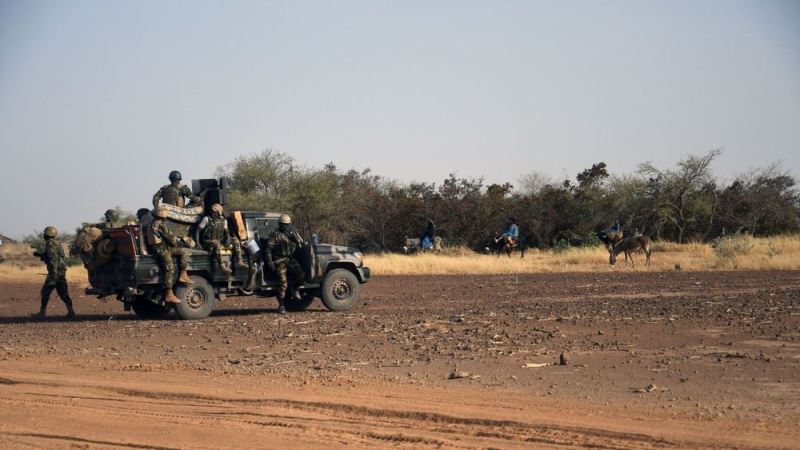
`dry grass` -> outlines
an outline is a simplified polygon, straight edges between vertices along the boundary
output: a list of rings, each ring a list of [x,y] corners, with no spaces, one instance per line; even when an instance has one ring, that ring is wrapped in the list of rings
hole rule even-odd
[[[7,281],[24,282],[28,282],[32,281],[39,282],[43,282],[46,276],[47,272],[46,266],[42,263],[35,265],[20,265],[6,262],[0,265],[0,284]],[[75,266],[67,268],[67,278],[69,284],[82,285],[88,284],[88,275],[86,269],[82,266]]]
[[[601,247],[568,250],[560,253],[531,249],[522,260],[516,253],[510,259],[506,256],[480,255],[466,249],[450,249],[442,255],[424,254],[420,255],[380,254],[366,256],[365,263],[377,275],[487,274],[507,274],[565,272],[582,272],[632,270],[667,271],[678,270],[699,271],[722,270],[800,270],[800,236],[782,236],[771,238],[736,237],[750,241],[741,252],[732,257],[722,257],[710,244],[700,243],[681,244],[669,243],[654,243],[650,268],[644,268],[645,258],[642,254],[635,256],[636,267],[624,264],[624,258],[620,257],[615,268],[609,265],[608,251]]]
[[[33,256],[33,250],[28,245],[21,243],[13,243],[11,244],[5,244],[0,247],[0,254],[5,260],[0,266],[0,283],[7,281],[34,281],[43,282],[47,272],[46,265],[37,258]],[[88,276],[86,270],[81,265],[67,268],[67,277],[68,283],[87,284]]]
[[[523,260],[515,253],[511,258],[477,254],[468,249],[458,248],[447,249],[443,255],[424,254],[420,255],[383,254],[367,255],[364,263],[370,267],[374,275],[496,274],[546,273],[551,272],[655,271],[673,271],[679,266],[680,270],[693,271],[728,270],[800,270],[800,236],[785,236],[770,238],[753,238],[740,235],[736,255],[721,256],[710,244],[702,243],[679,244],[664,242],[654,243],[650,269],[644,267],[644,255],[636,255],[636,268],[624,264],[624,258],[619,258],[616,268],[609,265],[607,251],[601,247],[582,249],[572,249],[559,253],[530,249]],[[31,254],[26,249],[4,248],[10,253],[3,253],[8,258],[15,256],[0,265],[0,281],[43,281],[46,271],[44,264],[33,258],[23,256]],[[81,265],[68,268],[67,275],[68,281],[76,285],[87,283],[87,272]]]

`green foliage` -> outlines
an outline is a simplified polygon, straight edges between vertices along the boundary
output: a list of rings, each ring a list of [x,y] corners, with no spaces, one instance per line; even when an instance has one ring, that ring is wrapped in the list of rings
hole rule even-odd
[[[292,215],[298,229],[306,236],[313,232],[329,243],[357,246],[371,252],[399,250],[405,238],[419,238],[429,219],[437,225],[436,233],[449,245],[461,245],[480,250],[495,233],[502,232],[509,217],[515,217],[527,245],[560,251],[573,246],[599,246],[595,233],[619,222],[624,227],[649,235],[655,239],[683,242],[690,240],[707,241],[731,231],[744,230],[762,235],[800,231],[800,201],[793,178],[774,166],[737,178],[731,185],[719,186],[710,171],[711,164],[721,154],[718,149],[699,156],[687,156],[670,169],[659,169],[649,163],[642,164],[636,173],[611,176],[605,163],[599,162],[577,174],[575,179],[557,183],[534,171],[520,178],[521,191],[516,191],[510,183],[485,184],[482,178],[461,178],[452,173],[440,183],[404,183],[372,174],[369,170],[341,170],[331,163],[320,169],[303,167],[287,154],[269,149],[257,154],[245,155],[218,169],[218,175],[226,177],[231,188],[229,202],[234,209],[286,212]]]

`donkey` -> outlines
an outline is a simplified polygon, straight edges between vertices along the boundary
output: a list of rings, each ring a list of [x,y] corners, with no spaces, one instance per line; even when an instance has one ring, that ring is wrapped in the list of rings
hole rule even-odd
[[[632,256],[632,253],[642,250],[646,256],[646,261],[645,266],[650,267],[651,243],[651,239],[647,236],[642,235],[626,238],[615,245],[610,253],[609,261],[612,266],[616,265],[617,254],[624,252],[626,259],[630,258],[632,266],[635,267],[635,263]]]

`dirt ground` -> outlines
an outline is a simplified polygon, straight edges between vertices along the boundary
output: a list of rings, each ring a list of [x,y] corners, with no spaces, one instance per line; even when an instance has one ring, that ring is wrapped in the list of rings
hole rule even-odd
[[[277,315],[273,298],[229,297],[216,313],[204,321],[140,321],[118,303],[81,296],[81,286],[71,288],[79,319],[63,322],[64,304],[52,298],[47,321],[39,322],[27,318],[37,307],[38,283],[0,282],[0,447],[157,448],[323,448],[356,447],[527,448],[800,448],[800,272],[756,272],[668,273],[622,270],[618,272],[495,276],[377,277],[364,286],[361,302],[349,313],[329,313],[317,301],[308,312]],[[563,352],[567,365],[557,364]]]

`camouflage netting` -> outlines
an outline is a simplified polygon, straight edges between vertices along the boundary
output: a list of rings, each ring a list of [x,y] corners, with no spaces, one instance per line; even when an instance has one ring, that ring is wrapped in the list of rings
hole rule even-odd
[[[170,211],[167,217],[167,224],[171,231],[176,237],[181,238],[187,237],[190,233],[191,226],[198,223],[202,219],[203,207],[201,206],[183,208],[176,206],[161,203],[159,206],[163,206]]]
[[[93,226],[86,226],[77,233],[70,252],[73,255],[79,256],[84,265],[88,269],[96,269],[107,263],[110,259],[114,251],[114,244],[110,236],[104,233],[100,228]]]

